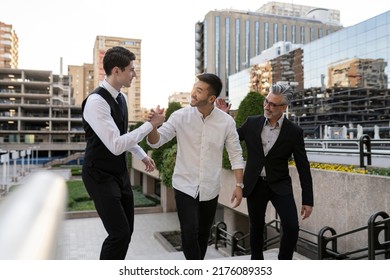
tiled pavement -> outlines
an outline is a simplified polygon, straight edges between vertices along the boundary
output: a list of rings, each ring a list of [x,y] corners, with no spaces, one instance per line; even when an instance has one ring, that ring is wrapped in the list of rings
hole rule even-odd
[[[135,214],[135,230],[133,234],[126,259],[142,260],[165,259],[184,259],[183,252],[172,252],[154,235],[159,232],[178,230],[179,228],[177,213],[172,213],[161,213],[139,214]],[[61,235],[58,240],[57,255],[57,259],[64,260],[97,260],[99,256],[101,245],[106,236],[104,228],[99,218],[83,218],[79,219],[68,219],[63,222]],[[223,257],[222,253],[210,247],[206,255],[206,259],[213,259]]]
[[[157,238],[155,233],[166,231],[170,231],[179,230],[179,224],[176,211],[171,213],[161,213],[139,214],[135,214],[135,228],[126,258],[129,260],[185,260],[184,256],[182,252],[173,252]],[[57,259],[62,260],[97,260],[99,256],[101,245],[107,235],[99,218],[81,218],[79,219],[69,219],[64,221],[62,227],[61,235],[58,240],[57,253]],[[212,245],[208,249],[205,259],[221,259],[219,258],[234,259],[223,254],[223,252],[216,250]],[[273,260],[277,259],[277,249],[272,249],[264,253],[266,260]],[[305,258],[297,253],[293,258],[301,260]],[[242,256],[238,257],[233,258],[238,259],[248,260],[250,256]]]

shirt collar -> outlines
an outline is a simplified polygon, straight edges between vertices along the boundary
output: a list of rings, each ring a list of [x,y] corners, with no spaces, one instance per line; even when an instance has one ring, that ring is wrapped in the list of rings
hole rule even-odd
[[[203,114],[199,111],[197,107],[193,107],[193,108],[196,112],[196,114],[200,116],[202,119],[206,119],[214,115],[216,110],[215,107],[215,105],[209,115],[205,118],[203,118]]]
[[[108,83],[106,79],[104,79],[101,84],[101,87],[105,88],[112,96],[115,100],[116,99],[120,92],[119,92],[113,87]]]
[[[277,128],[281,127],[283,123],[284,118],[284,114],[282,114],[282,115],[278,120],[275,126]],[[267,117],[264,124],[264,126],[271,126],[269,122],[269,120]]]

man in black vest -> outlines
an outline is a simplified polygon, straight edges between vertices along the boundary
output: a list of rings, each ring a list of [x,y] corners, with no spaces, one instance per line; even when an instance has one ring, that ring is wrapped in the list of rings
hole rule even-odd
[[[150,113],[148,122],[128,133],[128,116],[126,98],[119,90],[123,87],[130,87],[132,79],[136,77],[134,62],[136,58],[132,52],[122,47],[113,47],[107,51],[103,59],[103,65],[106,76],[100,87],[96,88],[84,101],[82,105],[83,121],[87,141],[82,174],[83,181],[88,192],[93,200],[98,213],[108,234],[102,246],[100,259],[125,259],[133,230],[134,216],[134,207],[133,196],[127,167],[126,152],[130,151],[145,163],[146,171],[153,171],[155,167],[154,162],[138,144],[153,128],[162,124],[165,118],[162,114]]]

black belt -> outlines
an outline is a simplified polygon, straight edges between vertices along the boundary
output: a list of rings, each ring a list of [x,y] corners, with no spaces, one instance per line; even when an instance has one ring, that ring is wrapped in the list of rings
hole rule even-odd
[[[264,181],[267,181],[267,177],[265,176],[260,176],[260,179]]]

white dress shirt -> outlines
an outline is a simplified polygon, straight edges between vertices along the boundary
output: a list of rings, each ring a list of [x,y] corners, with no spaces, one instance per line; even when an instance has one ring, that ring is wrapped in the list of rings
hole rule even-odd
[[[84,108],[83,116],[84,118],[109,151],[115,155],[119,155],[126,151],[132,152],[135,156],[141,160],[145,158],[147,155],[143,149],[137,144],[152,131],[153,127],[150,122],[146,122],[138,128],[130,132],[120,135],[120,132],[111,115],[111,110],[109,105],[105,100],[105,99],[98,94],[92,94],[88,98]],[[115,89],[105,80],[104,80],[100,86],[104,88],[112,95],[115,100],[119,92]],[[123,94],[125,99],[127,105],[127,97]]]
[[[205,201],[215,198],[219,193],[220,189],[220,174],[222,167],[223,148],[226,146],[231,164],[233,169],[243,169],[245,165],[234,119],[229,115],[215,107],[210,115],[203,119],[203,116],[196,107],[186,107],[172,113],[168,120],[159,128],[160,138],[156,144],[147,143],[153,148],[157,148],[174,138],[176,135],[177,141],[177,149],[176,162],[172,181],[173,187],[195,198],[199,195],[199,201]]]

